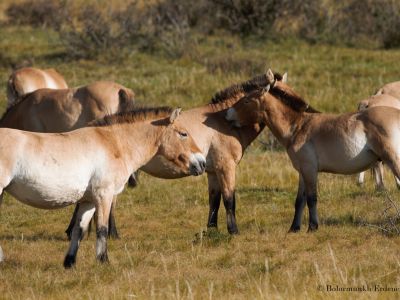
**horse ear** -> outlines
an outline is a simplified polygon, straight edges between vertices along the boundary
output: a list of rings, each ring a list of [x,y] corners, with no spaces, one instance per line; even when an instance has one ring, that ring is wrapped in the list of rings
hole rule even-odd
[[[267,73],[266,74],[267,79],[269,83],[275,82],[274,81],[274,74],[271,69],[268,69]]]
[[[286,84],[288,79],[288,77],[287,79],[288,75],[287,72],[285,72],[282,77],[282,80],[281,81]]]
[[[178,117],[182,109],[183,108],[176,108],[172,113],[169,118],[170,124],[174,123],[174,122]]]

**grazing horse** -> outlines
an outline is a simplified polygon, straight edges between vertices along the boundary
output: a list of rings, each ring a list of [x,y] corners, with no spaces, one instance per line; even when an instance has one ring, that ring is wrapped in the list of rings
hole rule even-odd
[[[63,132],[72,130],[86,126],[89,122],[117,112],[127,111],[133,108],[133,101],[134,95],[133,91],[117,83],[106,81],[98,81],[88,85],[76,88],[64,89],[57,90],[53,89],[40,89],[27,94],[10,106],[0,120],[0,127],[6,127],[29,131],[42,132]],[[123,96],[119,95],[120,89],[125,92]]]
[[[396,97],[398,99],[400,99],[400,81],[395,82],[389,83],[385,85],[377,91],[376,95],[386,94],[389,95]]]
[[[400,110],[400,100],[392,95],[387,93],[383,93],[383,91],[392,91],[385,89],[386,85],[384,88],[380,89],[381,93],[372,96],[359,102],[358,109],[359,111],[367,109],[372,107],[383,106],[392,107]],[[379,160],[371,169],[374,176],[377,190],[384,190],[383,173],[383,163]],[[365,172],[360,172],[358,179],[358,184],[362,185],[364,182]],[[400,180],[395,176],[395,181],[398,188],[400,188]],[[400,90],[400,84],[399,87],[399,92]]]
[[[217,228],[218,212],[222,195],[224,205],[226,211],[227,227],[229,234],[234,234],[238,233],[235,210],[236,206],[235,195],[235,187],[236,167],[239,163],[246,149],[255,138],[256,138],[263,128],[259,126],[252,126],[240,129],[232,127],[225,119],[225,111],[243,96],[250,92],[264,87],[268,85],[265,75],[261,75],[242,83],[233,85],[215,94],[210,104],[183,111],[179,119],[193,138],[203,154],[207,159],[207,165],[206,170],[208,178],[209,204],[209,211],[207,227],[212,228]],[[141,168],[141,170],[151,175],[159,178],[170,179],[180,178],[188,175],[179,171],[171,164],[160,156],[156,156]]]
[[[102,262],[108,261],[106,240],[109,214],[113,198],[122,191],[131,174],[157,155],[164,158],[184,175],[198,175],[204,172],[206,160],[178,117],[180,109],[173,110],[169,108],[155,108],[115,114],[98,121],[91,127],[87,127],[64,133],[37,133],[5,128],[0,128],[0,171],[0,196],[6,191],[23,203],[42,209],[56,209],[80,202],[69,248],[63,264],[67,269],[75,264],[79,244],[95,211],[96,211],[96,258]]]
[[[29,67],[25,67],[27,68],[22,68],[15,71],[10,75],[7,85],[7,107],[11,106],[20,98],[25,95],[38,89],[44,88],[57,89],[67,89],[68,86],[63,76],[53,69],[43,69],[45,70]]]
[[[231,121],[237,126],[267,125],[281,144],[285,147],[294,167],[299,173],[299,184],[295,207],[295,216],[289,231],[295,232],[300,230],[302,214],[306,202],[309,210],[309,232],[318,229],[317,204],[317,178],[318,172],[325,172],[341,174],[353,174],[368,169],[379,160],[387,164],[396,176],[400,177],[400,149],[398,145],[400,133],[400,111],[390,107],[374,107],[363,111],[338,115],[318,113],[313,109],[284,82],[275,80],[273,74],[269,69],[267,76],[271,84],[269,87],[251,93],[240,100],[227,111],[226,118]]]

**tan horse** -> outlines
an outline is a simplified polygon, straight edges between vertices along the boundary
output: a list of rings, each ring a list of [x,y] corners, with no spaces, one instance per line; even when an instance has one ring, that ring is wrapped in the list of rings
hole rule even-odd
[[[233,128],[225,119],[225,111],[243,96],[250,92],[258,89],[267,86],[268,82],[264,74],[254,78],[246,82],[234,85],[216,94],[213,98],[210,104],[205,105],[185,111],[180,115],[180,120],[201,150],[203,154],[207,159],[207,165],[206,170],[208,178],[209,204],[210,206],[207,227],[217,227],[218,213],[222,194],[223,201],[226,211],[227,224],[228,232],[232,234],[238,233],[235,212],[236,205],[235,196],[235,185],[236,167],[239,163],[243,155],[245,150],[258,135],[263,128],[258,126],[247,127],[241,129]],[[188,176],[182,172],[160,156],[156,156],[148,163],[140,169],[153,176],[166,179],[173,179]]]
[[[376,94],[377,95],[385,94],[393,96],[399,99],[400,99],[400,81],[395,82],[389,83],[388,83],[378,90]]]
[[[318,172],[325,172],[343,174],[353,174],[367,169],[380,160],[387,164],[396,176],[400,177],[400,148],[398,147],[400,135],[400,111],[390,107],[375,107],[360,112],[337,115],[318,113],[309,113],[305,110],[311,111],[309,105],[300,97],[285,83],[274,80],[273,72],[269,71],[268,75],[271,87],[254,92],[244,97],[228,110],[226,117],[237,126],[245,126],[264,125],[268,126],[279,141],[285,147],[294,167],[299,173],[299,185],[295,208],[295,216],[290,231],[295,232],[300,230],[303,209],[306,202],[309,210],[309,231],[316,230],[318,226],[317,207],[317,178]]]
[[[52,69],[46,69],[42,70],[37,68],[28,67],[19,69],[13,72],[9,78],[7,86],[7,107],[11,106],[20,98],[25,95],[38,89],[44,88],[57,89],[67,89],[68,85],[62,75],[59,74],[56,70]]]
[[[133,91],[123,86],[113,82],[105,81],[98,81],[85,86],[76,88],[58,90],[50,89],[40,89],[26,95],[9,107],[3,116],[0,121],[0,126],[30,131],[43,132],[64,132],[86,126],[89,122],[117,112],[126,111],[132,108],[134,95]],[[119,98],[119,90],[124,90],[127,97]]]
[[[358,111],[367,109],[371,107],[383,106],[392,107],[400,110],[400,100],[397,98],[387,93],[383,93],[383,91],[391,91],[390,89],[388,90],[382,88],[380,94],[372,96],[359,102]],[[371,169],[375,179],[376,187],[379,191],[384,189],[383,174],[383,166],[382,162],[377,162]],[[359,173],[358,182],[361,186],[364,182],[365,172]],[[395,180],[398,188],[400,188],[400,180],[395,177]],[[399,87],[400,90],[400,84]]]
[[[64,261],[64,266],[68,268],[75,264],[76,254],[81,240],[95,211],[97,231],[96,256],[102,262],[107,261],[107,253],[106,240],[109,214],[113,198],[122,191],[130,175],[157,155],[164,158],[184,175],[199,175],[205,171],[205,159],[178,117],[180,109],[156,108],[112,115],[101,120],[92,126],[65,133],[37,133],[5,128],[0,128],[0,150],[0,196],[6,191],[23,203],[39,208],[46,209],[60,208],[80,202],[77,220],[74,225],[70,246]]]

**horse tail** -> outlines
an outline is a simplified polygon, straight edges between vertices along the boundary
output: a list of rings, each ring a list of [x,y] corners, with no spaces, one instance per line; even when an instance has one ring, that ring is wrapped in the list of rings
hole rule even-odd
[[[15,86],[15,76],[12,74],[9,78],[7,84],[7,102],[8,100],[7,106],[10,106],[16,102],[19,96],[19,94]]]
[[[133,110],[134,106],[134,92],[130,89],[126,88],[124,89],[120,89],[118,93],[119,97],[119,105],[118,112],[127,112]]]

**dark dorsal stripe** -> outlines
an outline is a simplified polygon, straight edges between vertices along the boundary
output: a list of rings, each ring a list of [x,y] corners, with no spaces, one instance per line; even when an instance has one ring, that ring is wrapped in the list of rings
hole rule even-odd
[[[120,112],[110,115],[106,116],[103,118],[90,122],[89,126],[94,126],[92,127],[101,126],[108,126],[116,124],[129,123],[133,123],[139,121],[166,118],[170,116],[173,112],[173,108],[163,106],[165,107],[154,107],[150,108],[148,107],[136,108],[128,112]]]
[[[320,112],[312,107],[298,95],[290,93],[287,93],[285,90],[278,86],[275,86],[269,90],[270,93],[276,97],[278,97],[283,103],[291,108],[295,111],[299,112],[320,113]]]
[[[226,101],[235,97],[240,93],[244,93],[246,94],[259,89],[266,87],[270,83],[267,78],[265,74],[261,74],[247,81],[237,84],[235,84],[223,90],[216,93],[211,100],[213,104],[222,102]],[[280,77],[283,77],[278,74]]]

